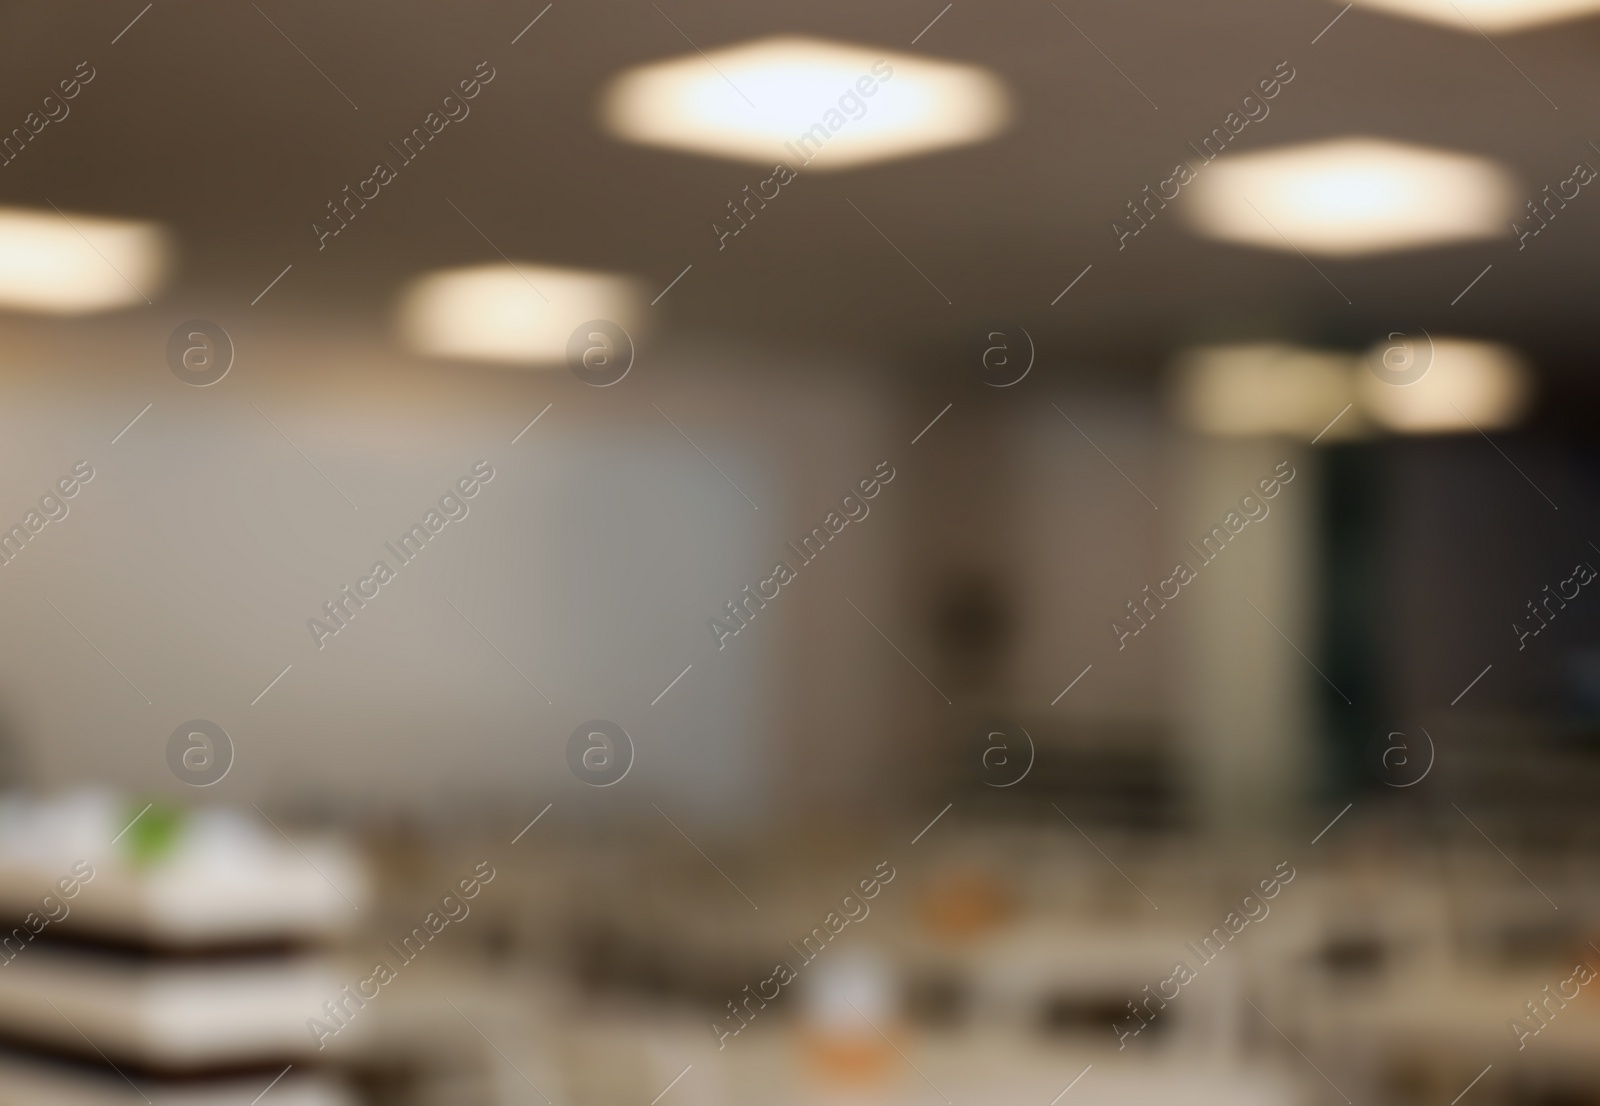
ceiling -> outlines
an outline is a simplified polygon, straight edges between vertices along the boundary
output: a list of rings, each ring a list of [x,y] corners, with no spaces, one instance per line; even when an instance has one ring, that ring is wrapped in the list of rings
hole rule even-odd
[[[19,159],[0,169],[0,203],[162,219],[177,231],[180,277],[154,308],[169,315],[333,315],[362,327],[385,328],[403,282],[429,268],[513,258],[634,273],[656,291],[693,266],[653,309],[661,332],[714,333],[780,347],[865,353],[908,368],[952,363],[992,319],[1027,326],[1047,363],[1140,375],[1194,339],[1278,337],[1361,345],[1398,328],[1494,336],[1523,346],[1550,372],[1580,374],[1588,347],[1600,198],[1585,192],[1522,251],[1513,238],[1354,260],[1317,260],[1200,240],[1167,211],[1121,250],[1110,222],[1284,60],[1296,76],[1233,147],[1242,151],[1349,134],[1375,135],[1490,156],[1512,169],[1529,199],[1599,153],[1600,19],[1494,39],[1352,8],[1312,44],[1341,8],[1324,0],[1233,0],[1201,5],[1139,0],[958,0],[941,15],[938,0],[878,4],[641,0],[469,4],[156,1],[129,27],[143,0],[105,4],[15,3],[0,10],[0,126],[9,130],[84,59],[97,75]],[[984,65],[1005,80],[1016,103],[1013,127],[991,143],[798,180],[722,251],[709,224],[741,190],[767,174],[750,165],[621,144],[598,128],[595,105],[604,82],[628,66],[780,32],[809,34]],[[321,250],[311,223],[484,60],[496,72],[471,109]],[[294,266],[254,308],[249,303],[287,265]]]

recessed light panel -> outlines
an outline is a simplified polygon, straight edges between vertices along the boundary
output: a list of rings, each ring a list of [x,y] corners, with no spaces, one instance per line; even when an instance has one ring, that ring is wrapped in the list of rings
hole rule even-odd
[[[445,270],[419,277],[403,294],[399,322],[408,346],[426,355],[508,363],[564,363],[573,331],[586,322],[605,320],[636,332],[642,300],[637,285],[631,279],[611,274],[515,262]]]
[[[1350,413],[1330,424],[1353,398],[1349,372],[1352,359],[1349,355],[1270,343],[1202,347],[1183,354],[1174,366],[1173,397],[1179,421],[1205,434],[1226,437],[1247,437],[1281,435],[1310,439],[1326,429],[1322,441],[1348,436],[1361,429],[1361,419]]]
[[[1266,248],[1342,257],[1508,235],[1516,203],[1511,175],[1493,162],[1477,157],[1378,139],[1349,138],[1241,155],[1225,155],[1201,169],[1183,209],[1193,229],[1211,237]]]
[[[1007,96],[998,78],[976,67],[807,37],[780,36],[634,68],[615,79],[603,96],[602,120],[613,133],[629,141],[768,165],[781,161],[793,168],[840,169],[982,141],[1001,131],[1009,115]]]
[[[80,314],[146,303],[161,287],[167,267],[166,239],[158,224],[99,217],[73,212],[0,207],[0,307],[58,315]]]
[[[1427,365],[1414,382],[1398,385],[1390,381],[1384,362],[1387,347],[1377,346],[1366,356],[1370,370],[1357,375],[1361,403],[1373,421],[1389,429],[1406,433],[1444,433],[1507,428],[1516,423],[1528,407],[1531,396],[1531,373],[1516,352],[1496,343],[1456,339],[1418,340],[1414,354],[1420,364],[1425,357]]]
[[[1487,32],[1510,32],[1595,15],[1600,9],[1600,0],[1355,0],[1362,6],[1409,18],[1441,24],[1470,34],[1480,30]]]

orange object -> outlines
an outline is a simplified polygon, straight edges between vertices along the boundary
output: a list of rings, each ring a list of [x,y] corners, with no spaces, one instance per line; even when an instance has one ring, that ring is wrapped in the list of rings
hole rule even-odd
[[[849,1033],[838,1030],[822,1031],[815,1029],[803,1029],[800,1033],[800,1046],[807,1065],[818,1075],[832,1082],[855,1084],[880,1082],[891,1068],[895,1055],[891,1044],[875,1032]]]
[[[919,898],[918,913],[930,932],[938,936],[952,938],[970,938],[992,930],[1011,918],[1016,912],[1016,897],[1008,885],[988,873],[974,870],[962,870],[949,873],[932,881]]]

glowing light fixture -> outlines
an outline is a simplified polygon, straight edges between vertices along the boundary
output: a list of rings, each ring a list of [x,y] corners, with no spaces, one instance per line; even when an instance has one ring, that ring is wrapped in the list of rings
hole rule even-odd
[[[1600,11],[1600,0],[1355,0],[1363,6],[1409,18],[1441,24],[1471,34],[1478,30],[1508,32],[1591,16]]]
[[[779,36],[637,67],[615,78],[603,96],[602,119],[611,132],[629,141],[763,164],[785,163],[792,168],[840,169],[981,141],[999,133],[1009,118],[1008,96],[999,80],[984,69],[849,44],[796,36]]]
[[[642,298],[639,287],[629,278],[603,273],[516,262],[443,270],[420,277],[403,294],[399,318],[403,337],[415,351],[428,355],[507,363],[564,363],[573,331],[586,322],[605,319],[638,336]]]
[[[1363,430],[1361,417],[1352,411],[1338,418],[1341,410],[1355,398],[1349,375],[1353,358],[1344,354],[1311,350],[1281,344],[1259,343],[1198,348],[1181,355],[1174,367],[1172,396],[1179,421],[1202,433],[1227,437],[1282,435],[1310,439],[1326,429],[1322,441],[1351,436]]]
[[[1378,139],[1347,138],[1236,156],[1225,155],[1201,170],[1184,208],[1192,227],[1208,236],[1254,246],[1336,256],[1351,256],[1508,234],[1515,206],[1514,185],[1507,171],[1482,158]]]
[[[1382,368],[1387,346],[1375,347],[1366,357],[1375,370],[1359,372],[1356,385],[1363,406],[1373,421],[1389,429],[1407,433],[1442,433],[1505,428],[1515,424],[1528,407],[1532,392],[1530,371],[1517,353],[1500,344],[1468,340],[1439,338],[1418,347],[1416,355],[1423,370],[1413,383],[1398,385],[1389,382]]]
[[[166,238],[158,224],[44,210],[0,207],[0,307],[58,315],[80,314],[145,303],[158,292],[167,272]]]

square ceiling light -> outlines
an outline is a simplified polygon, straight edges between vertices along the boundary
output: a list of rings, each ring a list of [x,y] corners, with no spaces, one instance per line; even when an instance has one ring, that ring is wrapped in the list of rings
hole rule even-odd
[[[1600,14],[1600,0],[1355,0],[1362,6],[1409,18],[1441,24],[1468,33],[1483,31],[1511,32]]]
[[[1345,257],[1507,235],[1516,206],[1514,181],[1507,170],[1484,158],[1378,139],[1346,138],[1240,155],[1225,155],[1201,168],[1184,205],[1185,217],[1198,233],[1227,241],[1273,249]]]
[[[1002,131],[1010,116],[1009,99],[999,79],[981,68],[809,37],[777,36],[633,68],[613,80],[602,97],[602,121],[611,132],[628,141],[771,166],[779,161],[794,169],[837,170],[982,141]]]
[[[399,327],[409,347],[424,355],[515,364],[564,364],[573,333],[580,325],[602,319],[635,333],[639,330],[643,299],[640,287],[633,279],[612,274],[515,262],[442,270],[415,279],[402,295]]]
[[[1308,440],[1321,434],[1324,440],[1347,437],[1362,431],[1361,419],[1352,413],[1339,418],[1341,411],[1355,398],[1349,374],[1353,359],[1349,354],[1271,343],[1200,347],[1182,353],[1173,366],[1170,396],[1179,422],[1204,434],[1223,437],[1289,436]]]
[[[1507,428],[1518,422],[1530,404],[1533,378],[1526,364],[1513,350],[1493,342],[1425,337],[1419,340],[1408,339],[1407,361],[1415,367],[1397,377],[1403,381],[1415,377],[1410,383],[1396,383],[1388,368],[1390,347],[1380,344],[1366,354],[1366,369],[1357,375],[1357,387],[1363,408],[1376,423],[1393,431],[1422,434],[1464,432]]]
[[[1169,396],[1178,422],[1203,434],[1222,437],[1286,436],[1326,442],[1367,436],[1375,427],[1402,434],[1438,434],[1505,429],[1516,424],[1530,407],[1533,374],[1514,350],[1492,342],[1430,336],[1424,331],[1419,335],[1394,334],[1362,355],[1265,342],[1201,347],[1183,352],[1172,365]]]
[[[167,268],[167,238],[158,224],[47,210],[0,207],[0,307],[57,315],[73,315],[148,303],[163,283]]]

